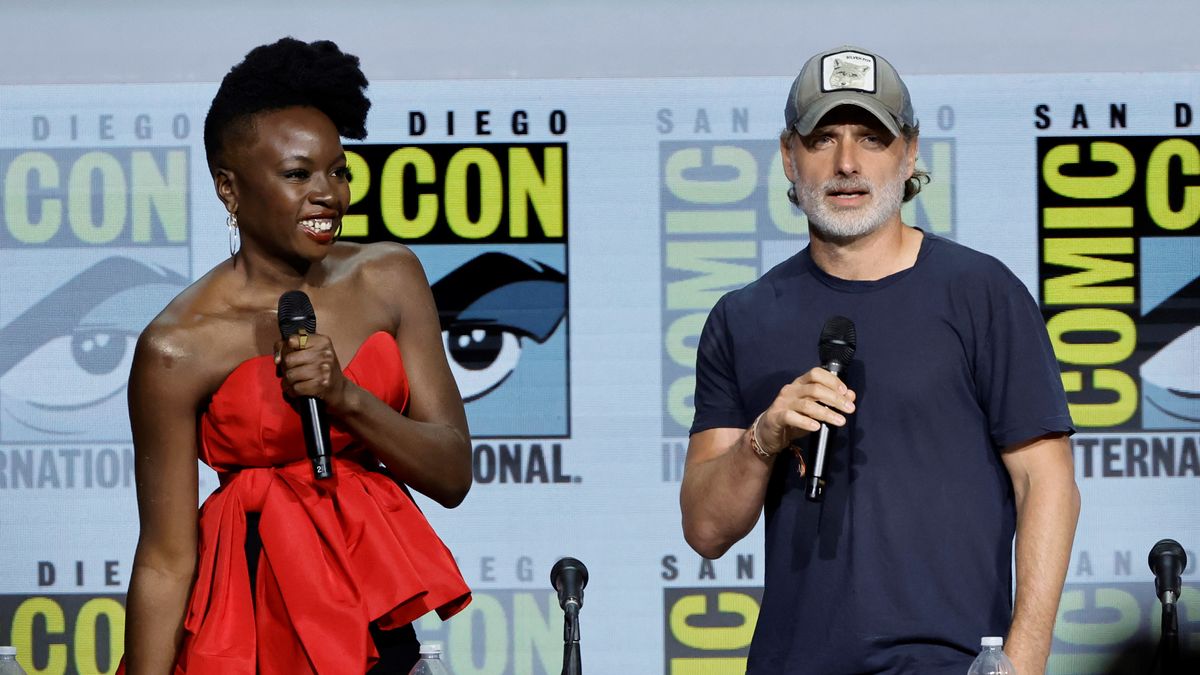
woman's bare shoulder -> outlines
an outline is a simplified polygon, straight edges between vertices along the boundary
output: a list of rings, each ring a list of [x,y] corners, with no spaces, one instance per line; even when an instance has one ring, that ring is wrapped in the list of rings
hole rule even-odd
[[[351,244],[339,245],[339,275],[355,296],[369,299],[369,303],[382,303],[388,306],[399,307],[416,292],[428,292],[428,282],[419,259],[409,247],[397,242],[377,242],[368,244]]]
[[[410,274],[421,269],[419,260],[413,251],[407,246],[398,242],[376,242],[367,244],[341,243],[338,247],[339,263],[345,270],[356,276],[367,275],[379,275]]]
[[[226,298],[228,281],[218,267],[193,283],[178,295],[148,324],[139,337],[134,364],[135,373],[140,370],[151,376],[168,376],[176,379],[177,385],[202,391],[211,391],[237,362],[245,359],[237,345],[253,345],[252,328]]]

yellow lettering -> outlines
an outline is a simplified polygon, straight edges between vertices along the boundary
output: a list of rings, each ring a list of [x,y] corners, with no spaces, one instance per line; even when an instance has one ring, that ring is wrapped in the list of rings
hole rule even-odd
[[[1183,203],[1178,211],[1172,209],[1169,201],[1170,189],[1169,165],[1174,158],[1179,160],[1183,174],[1189,176],[1200,175],[1200,152],[1194,144],[1184,139],[1170,139],[1162,142],[1153,151],[1147,164],[1147,208],[1154,222],[1163,229],[1175,231],[1188,229],[1200,220],[1200,186],[1192,185],[1182,186]]]
[[[481,239],[493,234],[498,228],[502,216],[503,182],[499,165],[494,155],[482,148],[464,148],[453,155],[447,167],[445,191],[446,218],[451,230],[464,239]],[[479,220],[471,220],[468,213],[468,169],[475,166],[479,174],[478,196],[480,207]]]
[[[758,604],[753,598],[742,593],[724,592],[718,594],[717,608],[720,613],[738,615],[741,619],[738,625],[726,627],[694,627],[687,622],[690,617],[708,614],[707,598],[702,595],[685,596],[679,599],[671,609],[669,620],[672,634],[680,643],[692,648],[706,650],[731,650],[746,648],[750,643],[759,612]]]
[[[756,212],[752,210],[700,211],[676,211],[667,212],[665,225],[668,234],[710,234],[733,233],[754,233],[756,228]]]
[[[944,141],[930,143],[931,162],[927,165],[923,157],[918,157],[916,168],[926,171],[937,178],[924,186],[917,196],[902,206],[902,219],[909,224],[922,224],[933,232],[943,234],[951,232],[953,228],[953,207],[952,203],[953,169],[952,144]]]
[[[757,274],[757,264],[741,264],[724,260],[757,260],[757,246],[755,241],[730,241],[726,242],[667,242],[666,264],[670,269],[697,272],[694,276],[669,283],[667,291],[667,309],[710,309],[724,292],[744,285],[754,280]]]
[[[104,244],[112,241],[119,236],[124,226],[127,214],[125,198],[128,188],[124,172],[119,162],[111,154],[100,152],[90,152],[81,156],[72,167],[68,179],[68,219],[72,229],[80,241],[91,244]],[[101,190],[101,219],[98,223],[93,220],[93,173],[99,173]]]
[[[1130,228],[1134,226],[1134,213],[1132,207],[1117,207],[1048,207],[1043,210],[1043,221],[1045,229],[1103,229]]]
[[[1119,363],[1131,356],[1137,343],[1137,327],[1130,316],[1117,310],[1101,308],[1081,308],[1058,313],[1047,322],[1047,329],[1058,360],[1064,363],[1082,365],[1105,365]],[[1065,335],[1076,332],[1085,333],[1114,333],[1117,340],[1110,342],[1069,342],[1064,339]]]
[[[694,404],[691,400],[694,396],[696,381],[695,375],[687,375],[675,380],[668,389],[668,412],[671,418],[678,424],[686,428],[691,426],[694,413]]]
[[[26,244],[39,244],[50,240],[58,231],[62,222],[62,204],[60,200],[51,198],[42,198],[39,205],[41,220],[37,222],[30,221],[30,201],[33,195],[60,187],[60,173],[56,162],[49,154],[42,152],[27,152],[16,157],[6,171],[4,198],[5,219],[9,230],[16,240]],[[32,178],[36,173],[37,179]]]
[[[505,670],[507,659],[508,625],[503,606],[493,595],[475,594],[470,603],[449,626],[448,648],[457,675],[501,675]],[[485,656],[482,664],[477,664],[474,657],[474,648],[476,637],[475,628],[482,623],[483,652]]]
[[[186,152],[179,150],[173,150],[166,153],[165,175],[159,171],[159,167],[152,153],[147,151],[134,151],[131,155],[132,210],[131,237],[134,242],[152,242],[152,212],[157,213],[166,240],[175,243],[187,242],[187,221],[188,169]]]
[[[699,204],[725,204],[743,201],[752,195],[757,186],[757,166],[754,156],[743,148],[732,146],[717,146],[711,149],[711,162],[706,162],[704,153],[701,149],[693,148],[675,151],[667,160],[665,167],[665,184],[672,194],[684,201]],[[734,171],[732,177],[722,180],[702,180],[685,178],[685,172],[704,168],[720,168]]]
[[[33,654],[35,641],[32,629],[36,617],[41,617],[44,621],[47,635],[63,636],[66,630],[64,613],[60,605],[52,599],[45,597],[31,597],[20,604],[14,613],[12,620],[12,644],[23,657],[22,662],[29,675],[56,675],[65,672],[68,664],[68,646],[60,643],[52,643],[45,649],[48,655],[45,666],[41,669],[33,668],[29,655]],[[50,642],[44,635],[37,642],[44,644]]]
[[[77,618],[74,639],[76,668],[80,675],[90,675],[102,673],[109,675],[115,673],[124,644],[125,608],[115,600],[104,598],[94,598],[83,605]],[[108,669],[101,671],[97,662],[96,640],[98,633],[96,624],[102,615],[107,619],[109,627],[109,639],[108,652],[112,655]]]
[[[351,198],[348,206],[353,206],[363,200],[370,191],[371,183],[371,175],[370,166],[360,154],[347,150],[346,154],[347,166],[352,178],[350,185]],[[346,215],[342,220],[341,235],[347,237],[366,237],[369,232],[369,218],[366,214]]]
[[[671,660],[671,675],[745,675],[748,659],[736,657],[720,657],[708,658],[703,657],[699,658],[675,658]]]
[[[1083,654],[1075,652],[1050,654],[1045,672],[1057,675],[1091,675],[1108,672],[1113,663],[1114,657],[1113,653],[1089,654]]]
[[[1119,425],[1131,419],[1136,411],[1138,391],[1136,382],[1125,372],[1113,369],[1097,369],[1091,372],[1091,384],[1093,390],[1110,391],[1117,393],[1117,400],[1111,403],[1077,403],[1069,402],[1069,409],[1073,420],[1082,427],[1106,427]],[[1083,374],[1077,371],[1063,371],[1061,377],[1065,391],[1069,393],[1077,393],[1084,390]]]
[[[806,215],[788,199],[787,192],[792,186],[784,172],[781,155],[775,153],[773,162],[769,173],[767,201],[769,215],[774,225],[781,233],[793,235],[808,235],[808,223]]]
[[[1060,238],[1044,240],[1044,259],[1046,263],[1083,270],[1045,280],[1044,301],[1046,305],[1080,304],[1130,304],[1134,302],[1135,292],[1132,285],[1116,286],[1100,286],[1114,281],[1133,278],[1135,269],[1132,263],[1092,257],[1098,255],[1127,255],[1133,253],[1134,243],[1132,238]]]
[[[381,187],[380,198],[381,216],[385,226],[398,239],[416,239],[427,235],[436,224],[438,213],[438,197],[434,194],[423,194],[417,197],[417,215],[411,220],[406,217],[404,209],[404,175],[409,165],[414,169],[416,182],[420,184],[433,184],[436,180],[436,169],[433,159],[427,151],[416,147],[406,147],[397,150],[388,157],[381,172]]]
[[[1115,611],[1116,620],[1104,623],[1080,623],[1069,620],[1069,613],[1082,611],[1087,608],[1087,597],[1084,590],[1073,590],[1063,593],[1054,630],[1055,637],[1064,642],[1074,645],[1097,646],[1117,645],[1134,636],[1140,627],[1141,611],[1136,598],[1124,591],[1111,588],[1098,588],[1093,591],[1095,608]]]
[[[668,354],[675,363],[694,369],[696,360],[697,348],[695,343],[702,330],[707,315],[701,312],[697,312],[677,317],[669,326],[666,335],[666,345]]]
[[[557,595],[550,593],[545,595],[546,606],[544,612],[539,608],[536,595],[529,593],[516,593],[513,598],[514,606],[514,642],[513,659],[514,673],[555,672],[556,664],[561,670],[562,656],[563,614],[557,603]],[[540,669],[533,668],[535,652],[541,665]]]
[[[543,154],[544,174],[539,174],[528,147],[509,148],[509,213],[510,233],[512,237],[528,237],[528,205],[532,203],[543,232],[548,238],[559,238],[563,237],[564,215],[564,188],[563,155],[561,147],[546,147]]]
[[[1061,173],[1062,167],[1080,164],[1080,145],[1068,144],[1055,147],[1046,154],[1043,160],[1042,172],[1046,185],[1057,194],[1073,199],[1111,199],[1124,194],[1132,187],[1136,174],[1135,160],[1129,150],[1117,143],[1100,141],[1089,144],[1091,162],[1113,164],[1114,173],[1107,176],[1068,176]]]

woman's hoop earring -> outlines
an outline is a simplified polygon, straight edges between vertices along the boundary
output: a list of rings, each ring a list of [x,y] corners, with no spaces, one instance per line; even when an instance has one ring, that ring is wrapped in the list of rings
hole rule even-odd
[[[227,216],[227,223],[229,242],[229,251],[232,258],[240,249],[240,234],[236,214],[231,212]]]

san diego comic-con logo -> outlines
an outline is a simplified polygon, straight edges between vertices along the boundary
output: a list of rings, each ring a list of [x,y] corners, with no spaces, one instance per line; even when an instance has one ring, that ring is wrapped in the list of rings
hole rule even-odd
[[[0,175],[5,203],[0,218],[0,281],[6,293],[0,306],[0,443],[117,442],[129,440],[124,392],[137,336],[154,315],[187,284],[190,261],[188,224],[189,148],[140,148],[0,150]]]
[[[438,308],[446,354],[466,407],[473,438],[564,438],[569,436],[567,220],[566,143],[509,143],[463,144],[440,143],[423,145],[353,144],[346,147],[351,174],[351,206],[343,222],[342,238],[360,241],[397,240],[411,247],[424,265]],[[554,446],[552,458],[541,462],[541,447],[530,445],[527,472],[542,473],[547,482],[561,482],[561,448]]]
[[[0,261],[0,483],[1,499],[12,500],[19,514],[24,505],[22,490],[132,489],[133,463],[125,393],[136,340],[146,325],[190,280],[189,147],[124,148],[0,148]],[[123,642],[124,610],[120,595],[57,592],[53,563],[40,561],[35,592],[0,595],[0,639],[16,646],[30,672],[61,673],[108,672],[115,668]],[[105,561],[103,586],[120,586],[118,561]],[[75,562],[74,585],[84,587],[84,560]],[[64,564],[61,584],[71,584]]]
[[[1107,136],[1103,137],[1040,137],[1037,142],[1040,300],[1076,425],[1082,430],[1167,432],[1200,430],[1200,276],[1200,229],[1200,136]]]

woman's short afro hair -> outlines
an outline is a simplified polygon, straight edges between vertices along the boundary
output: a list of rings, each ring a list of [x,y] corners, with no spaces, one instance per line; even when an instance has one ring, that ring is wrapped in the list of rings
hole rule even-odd
[[[366,137],[366,118],[370,103],[364,92],[369,83],[359,67],[359,58],[344,52],[332,41],[304,42],[291,37],[286,37],[272,44],[256,47],[224,77],[207,114],[204,127],[205,151],[210,170],[214,170],[231,133],[251,130],[251,117],[257,113],[299,106],[315,107],[329,117],[343,137],[360,140]]]

